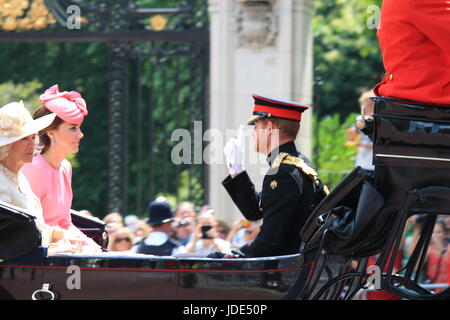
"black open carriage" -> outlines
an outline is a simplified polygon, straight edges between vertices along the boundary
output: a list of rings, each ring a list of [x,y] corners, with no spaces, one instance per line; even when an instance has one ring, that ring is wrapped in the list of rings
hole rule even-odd
[[[419,284],[418,274],[423,265],[437,215],[450,215],[450,109],[420,105],[389,99],[376,98],[373,128],[375,174],[371,175],[358,168],[345,178],[318,206],[302,230],[304,245],[297,255],[242,259],[213,259],[185,256],[171,257],[108,255],[89,256],[62,254],[47,257],[45,249],[38,246],[40,239],[32,217],[18,209],[0,203],[0,299],[22,299],[223,299],[351,299],[365,287],[370,274],[367,267],[369,257],[379,253],[376,266],[381,270],[378,289],[386,290],[406,299],[450,299],[449,287],[438,293],[428,290]],[[407,264],[394,274],[393,265],[398,254],[406,219],[419,213],[426,219],[419,240]],[[106,242],[103,224],[73,213],[73,222],[105,248]],[[73,272],[79,272],[79,283],[75,281]]]
[[[434,106],[427,106],[397,99],[375,98],[375,112],[373,122],[367,123],[374,145],[374,156],[375,174],[369,174],[358,168],[345,178],[316,209],[301,233],[306,243],[304,253],[310,260],[315,261],[313,275],[303,287],[298,299],[351,299],[372,280],[377,280],[378,290],[385,290],[405,299],[450,299],[450,291],[449,287],[439,292],[433,292],[419,284],[419,275],[425,262],[427,251],[438,215],[450,215],[450,109]],[[400,254],[400,247],[407,219],[414,215],[421,215],[424,222],[419,239],[411,256],[401,270],[394,270],[394,264]],[[377,254],[376,265],[368,270],[368,258]],[[333,271],[329,266],[335,264],[339,261],[340,269]],[[373,278],[370,271],[379,271]]]
[[[72,254],[58,254],[47,256],[47,248],[39,246],[41,240],[32,216],[20,209],[0,201],[0,299],[29,299],[46,300],[51,299],[122,300],[126,299],[183,300],[264,300],[283,299],[300,277],[302,283],[307,281],[312,265],[300,253],[286,256],[240,259],[212,259],[204,257],[184,255],[174,256],[154,256],[123,254],[112,252],[94,255]],[[107,243],[104,231],[105,227],[103,223],[72,212],[73,223],[105,248]]]

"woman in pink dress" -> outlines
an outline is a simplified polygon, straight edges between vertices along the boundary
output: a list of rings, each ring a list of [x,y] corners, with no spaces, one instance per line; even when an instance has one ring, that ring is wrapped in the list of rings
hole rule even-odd
[[[78,152],[80,140],[84,137],[81,128],[84,117],[88,114],[86,104],[80,93],[73,91],[69,92],[65,91],[60,92],[57,84],[48,89],[40,97],[41,106],[34,114],[35,119],[39,118],[54,112],[57,116],[51,125],[39,133],[41,151],[30,164],[25,165],[21,170],[28,180],[34,192],[41,201],[45,222],[51,226],[58,226],[69,231],[73,235],[78,236],[83,243],[84,251],[99,252],[99,246],[91,239],[86,236],[72,224],[70,211],[73,197],[71,184],[72,178],[72,168],[70,162],[64,158],[69,154]]]

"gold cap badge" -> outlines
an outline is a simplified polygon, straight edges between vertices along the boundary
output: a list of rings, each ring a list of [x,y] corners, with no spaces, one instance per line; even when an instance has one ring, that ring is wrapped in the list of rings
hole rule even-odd
[[[270,188],[273,190],[277,188],[278,185],[276,180],[273,180],[270,184]]]

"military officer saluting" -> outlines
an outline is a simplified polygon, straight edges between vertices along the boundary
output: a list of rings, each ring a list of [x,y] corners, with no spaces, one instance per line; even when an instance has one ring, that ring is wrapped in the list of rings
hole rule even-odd
[[[246,219],[252,220],[264,219],[258,236],[253,242],[242,247],[241,252],[247,257],[255,257],[294,254],[299,252],[301,242],[300,231],[304,224],[315,207],[327,192],[319,180],[316,171],[310,167],[308,160],[300,155],[294,143],[300,127],[301,116],[309,107],[290,101],[279,100],[258,95],[252,95],[255,102],[253,116],[247,124],[254,125],[253,138],[256,152],[265,154],[270,167],[264,178],[261,192],[257,193],[244,167],[243,158],[243,125],[239,131],[239,136],[228,141],[224,149],[227,164],[230,174],[222,183],[231,197]]]

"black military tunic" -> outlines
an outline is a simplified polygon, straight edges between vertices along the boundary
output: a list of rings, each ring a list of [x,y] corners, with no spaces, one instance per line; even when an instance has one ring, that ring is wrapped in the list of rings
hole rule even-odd
[[[245,171],[234,178],[228,176],[222,183],[234,202],[243,214],[245,218],[251,221],[263,218],[263,223],[258,236],[252,243],[244,245],[240,250],[248,257],[255,257],[294,254],[299,252],[301,242],[300,231],[318,201],[315,183],[308,174],[298,169],[296,165],[286,162],[281,162],[279,155],[286,154],[297,158],[301,157],[297,151],[294,142],[289,142],[280,146],[271,153],[267,159],[271,167],[265,175],[261,193],[255,192],[255,188],[248,175]]]

